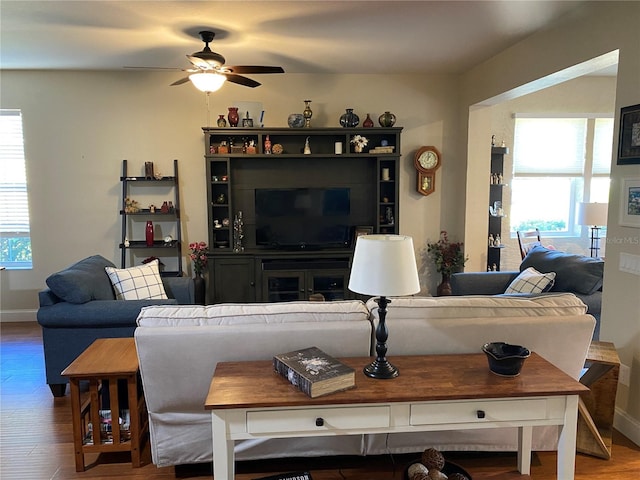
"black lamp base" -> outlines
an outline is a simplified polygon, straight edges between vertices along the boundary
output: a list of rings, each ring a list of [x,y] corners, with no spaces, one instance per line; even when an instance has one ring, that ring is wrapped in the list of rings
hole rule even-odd
[[[366,376],[377,379],[389,379],[397,377],[399,373],[398,369],[386,360],[381,361],[375,360],[369,365],[364,368],[363,371]]]
[[[381,296],[376,300],[378,304],[379,321],[376,330],[376,348],[377,358],[369,365],[362,370],[366,376],[377,379],[389,379],[397,377],[399,373],[398,369],[387,361],[386,357],[387,347],[386,342],[388,338],[388,330],[385,323],[386,315],[386,307],[390,301],[385,296]]]

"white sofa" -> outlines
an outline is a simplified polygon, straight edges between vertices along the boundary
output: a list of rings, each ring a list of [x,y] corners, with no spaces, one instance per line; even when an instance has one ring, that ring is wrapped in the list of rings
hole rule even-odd
[[[374,330],[377,319],[377,304],[371,299],[366,305],[360,301],[316,302],[196,306],[156,306],[143,308],[138,318],[135,336],[142,380],[149,412],[151,449],[154,464],[161,466],[212,461],[210,415],[203,407],[215,366],[219,361],[268,360],[275,354],[315,345],[336,357],[365,356],[372,354],[375,345]],[[594,317],[586,314],[586,306],[571,293],[532,298],[494,297],[418,297],[392,298],[388,309],[387,324],[389,329],[388,356],[405,355],[479,352],[484,342],[499,341],[521,344],[540,354],[573,377],[578,378],[587,353],[595,323]],[[515,431],[506,429],[457,432],[433,432],[422,434],[368,435],[286,439],[254,439],[236,443],[236,460],[301,456],[362,455],[421,451],[430,446],[444,450],[481,450],[516,451]],[[555,431],[534,431],[534,450],[546,450],[555,448]]]

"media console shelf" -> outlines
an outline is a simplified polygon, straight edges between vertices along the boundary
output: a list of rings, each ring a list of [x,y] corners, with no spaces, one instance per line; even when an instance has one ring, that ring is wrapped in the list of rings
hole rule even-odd
[[[399,200],[399,161],[401,154],[401,128],[216,128],[204,127],[210,256],[209,297],[214,303],[225,302],[275,301],[307,298],[314,293],[322,293],[326,300],[351,297],[346,287],[353,250],[356,227],[365,227],[374,233],[398,234]],[[316,245],[291,245],[286,249],[261,244],[256,237],[256,189],[296,189],[349,191],[349,236],[340,248],[320,248]],[[234,219],[242,212],[243,228],[242,251],[234,251]],[[352,141],[355,135],[367,137],[368,144],[362,153],[355,153]]]

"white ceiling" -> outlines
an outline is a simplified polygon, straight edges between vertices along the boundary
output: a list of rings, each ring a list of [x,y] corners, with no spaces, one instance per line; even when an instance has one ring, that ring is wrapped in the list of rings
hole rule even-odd
[[[190,64],[185,56],[203,49],[197,32],[206,28],[217,33],[211,49],[225,56],[227,65],[280,65],[289,73],[460,73],[484,61],[529,35],[545,27],[561,16],[582,9],[587,0],[505,1],[328,1],[313,0],[283,1],[114,1],[44,1],[0,0],[0,68],[5,69],[121,69],[127,66],[143,67],[188,68]]]

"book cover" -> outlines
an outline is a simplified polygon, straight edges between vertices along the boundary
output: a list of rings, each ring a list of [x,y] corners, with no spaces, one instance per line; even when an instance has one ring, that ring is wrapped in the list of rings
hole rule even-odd
[[[355,387],[355,370],[314,346],[274,356],[273,362],[275,371],[300,390],[312,398]]]
[[[312,480],[312,475],[308,472],[292,472],[290,473],[286,473],[257,478],[253,480]]]

